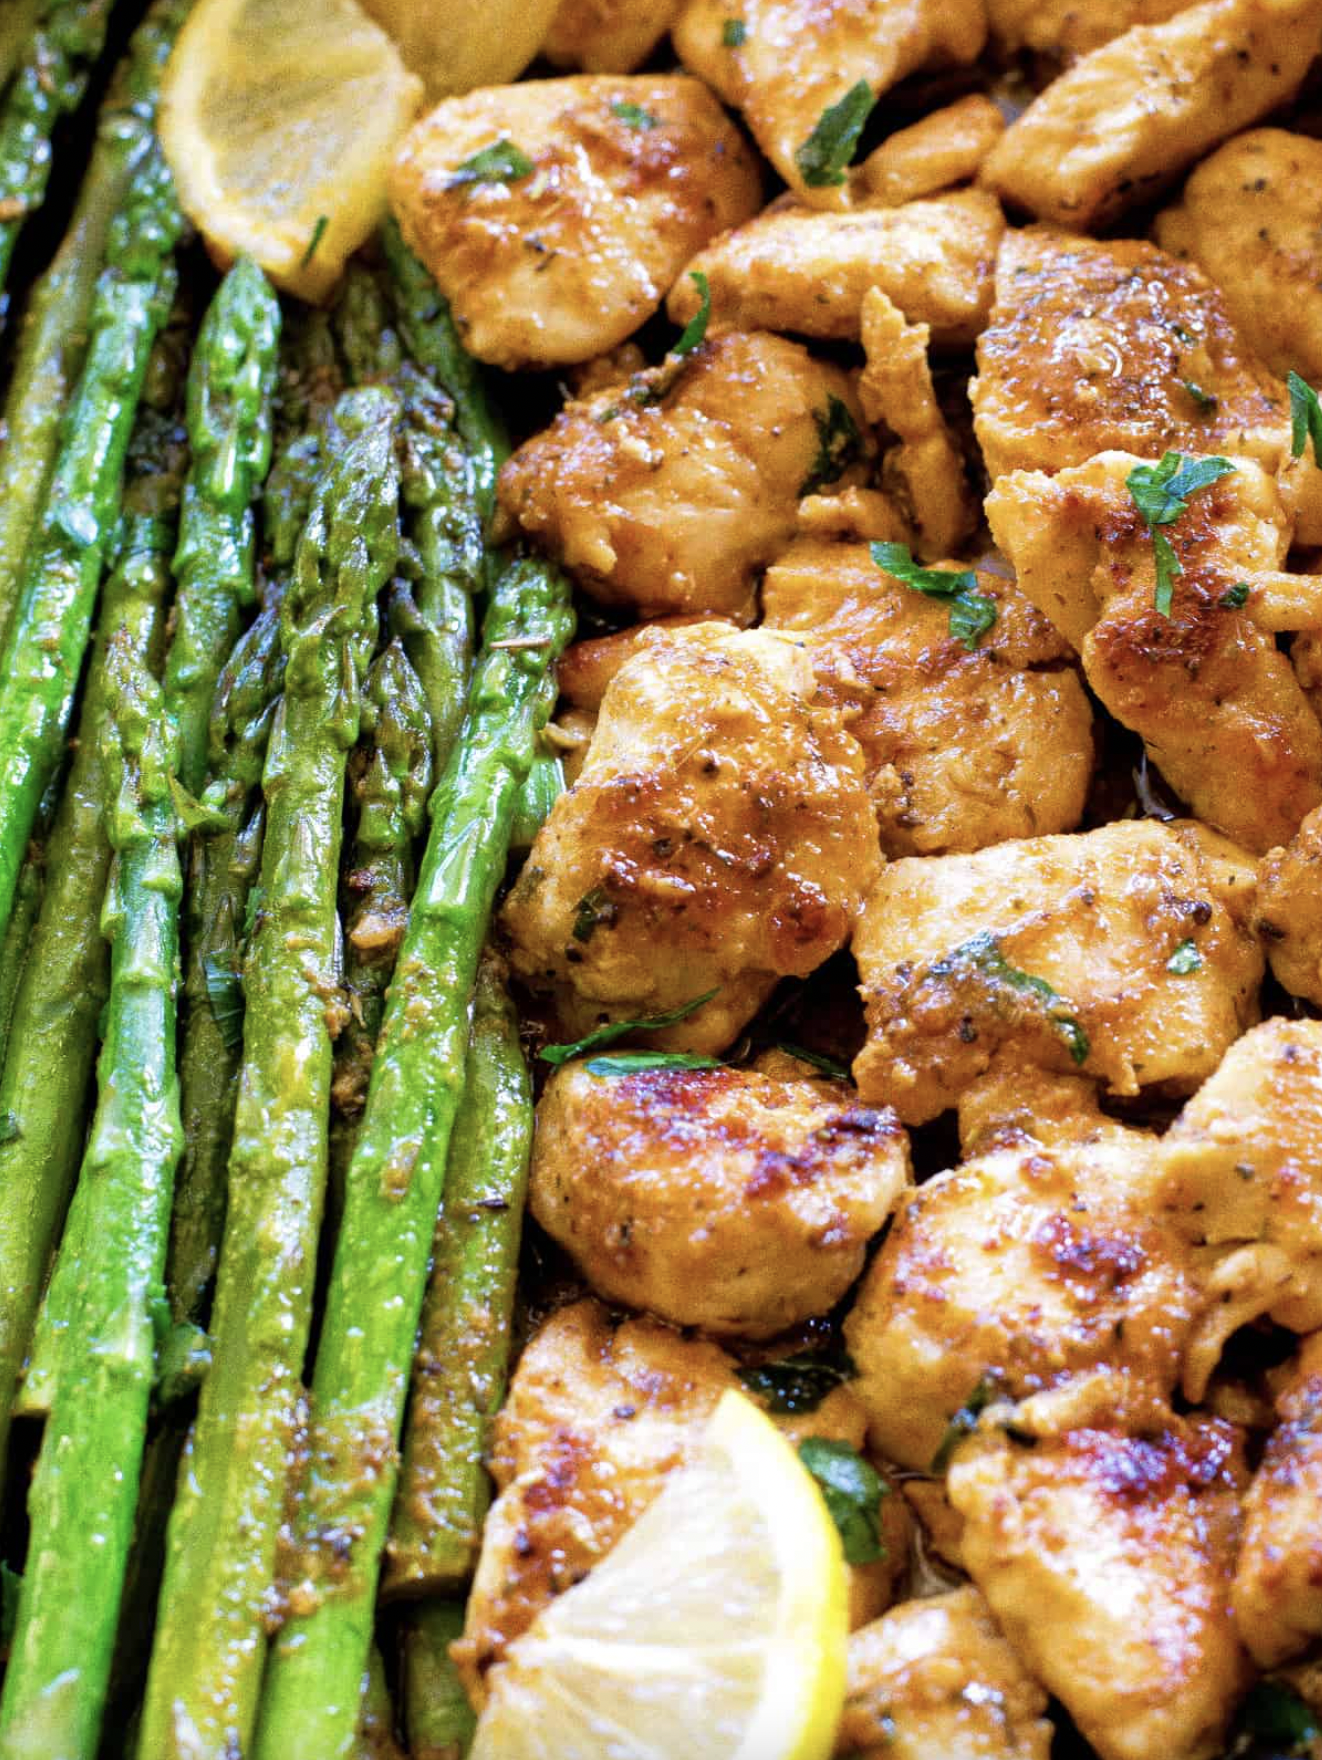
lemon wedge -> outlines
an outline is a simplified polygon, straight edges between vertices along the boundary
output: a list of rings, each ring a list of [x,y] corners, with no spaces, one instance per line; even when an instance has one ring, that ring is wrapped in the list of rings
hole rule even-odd
[[[839,1537],[815,1484],[776,1427],[742,1395],[724,1394],[695,1458],[671,1477],[654,1503],[590,1576],[555,1600],[512,1646],[493,1676],[470,1760],[674,1760],[822,1760],[831,1753],[843,1704],[847,1626],[846,1572]]]
[[[184,27],[163,77],[159,132],[183,208],[222,261],[249,254],[282,287],[312,301],[324,298],[338,279],[347,257],[365,241],[385,212],[387,173],[395,145],[418,109],[422,88],[388,37],[354,0],[199,0]]]
[[[461,93],[480,86],[505,84],[514,80],[535,56],[560,5],[560,0],[363,0],[366,9],[397,43],[407,66],[423,78],[430,100]]]

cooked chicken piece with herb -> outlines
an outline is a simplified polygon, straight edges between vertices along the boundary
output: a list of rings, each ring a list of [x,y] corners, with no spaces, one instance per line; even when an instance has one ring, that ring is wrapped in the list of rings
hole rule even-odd
[[[767,333],[716,336],[686,357],[671,356],[664,366],[566,406],[549,428],[527,441],[501,471],[501,504],[523,529],[572,571],[586,592],[606,603],[630,605],[645,617],[674,612],[710,612],[751,621],[757,571],[786,547],[795,531],[800,498],[851,473],[866,450],[861,411],[849,379],[839,368],[815,361],[801,345]]]
[[[855,179],[867,193],[892,205],[906,203],[970,181],[1005,129],[1005,118],[997,105],[983,94],[972,94],[926,116],[917,123],[891,134],[858,168]]]
[[[864,1100],[892,1106],[906,1124],[924,1123],[955,1104],[1001,1049],[1043,1068],[1094,1075],[1116,1095],[1134,1095],[1148,1088],[1186,1094],[1215,1069],[1224,1051],[1255,1018],[1264,958],[1249,927],[1257,871],[1245,853],[1199,824],[1120,821],[1089,832],[1002,843],[970,854],[900,860],[886,869],[868,897],[854,937],[869,1037],[853,1068]]]
[[[1105,224],[1123,210],[1152,197],[1209,148],[1261,119],[1296,92],[1322,43],[1322,0],[1204,0],[1157,24],[1140,24],[1084,56],[1051,84],[1010,127],[984,163],[981,180],[1009,202],[1041,218],[1086,230]]]
[[[1053,1729],[1045,1717],[1048,1696],[1027,1672],[995,1623],[981,1593],[969,1586],[948,1594],[904,1602],[850,1637],[847,1694],[835,1754],[855,1760],[1049,1760]]]
[[[879,568],[867,545],[800,539],[768,570],[763,587],[764,624],[802,643],[816,674],[819,699],[837,709],[864,752],[866,782],[876,808],[883,850],[889,857],[971,850],[1008,839],[1073,829],[1082,814],[1093,764],[1092,716],[1064,643],[1007,579],[981,571],[971,578],[977,599],[996,618],[971,647],[951,630],[952,601],[926,595]]]
[[[617,673],[606,691],[580,779],[556,803],[504,907],[514,972],[536,988],[553,988],[560,1017],[571,1032],[584,1032],[607,1020],[647,1017],[717,994],[679,1024],[649,1037],[648,1048],[722,1052],[783,976],[805,976],[846,942],[879,864],[875,818],[863,782],[863,755],[832,709],[811,704],[814,683],[807,655],[772,634],[703,624],[655,633]]]
[[[952,1421],[981,1384],[1015,1400],[1081,1375],[1128,1378],[1167,1398],[1178,1381],[1184,1340],[1198,1306],[1185,1248],[1177,1236],[1147,1218],[1154,1191],[1154,1138],[1103,1117],[1091,1082],[1012,1067],[986,1079],[993,1092],[974,1097],[985,1142],[962,1165],[925,1182],[903,1204],[859,1291],[845,1330],[858,1375],[855,1390],[867,1409],[872,1446],[905,1467],[930,1470]]]
[[[706,87],[686,76],[584,76],[477,90],[438,104],[404,138],[391,173],[391,201],[408,242],[425,263],[450,304],[466,347],[479,358],[505,368],[548,367],[587,360],[622,343],[655,310],[690,256],[717,233],[748,218],[760,204],[760,177],[751,154]]]
[[[1130,454],[1108,453],[1054,476],[1020,471],[1001,478],[986,505],[988,521],[1023,590],[1076,643],[1088,682],[1112,716],[1141,736],[1150,759],[1199,817],[1259,854],[1289,839],[1322,799],[1322,726],[1275,634],[1255,621],[1254,585],[1270,593],[1285,526],[1272,480],[1247,462],[1181,500],[1184,511],[1154,534],[1145,517],[1144,493],[1152,468]],[[1290,587],[1322,603],[1319,577],[1287,577]],[[1167,546],[1165,567],[1156,543]]]
[[[949,1495],[965,1518],[964,1555],[969,1571],[1014,1650],[1035,1678],[1061,1700],[1101,1760],[1209,1760],[1220,1754],[1226,1723],[1248,1677],[1229,1608],[1243,1473],[1240,1437],[1217,1420],[1169,1418],[1164,1427],[1140,1436],[1099,1428],[1040,1438],[1031,1448],[1002,1435],[965,1442],[949,1473]]]
[[[860,307],[866,290],[878,285],[911,322],[927,323],[938,346],[951,348],[973,342],[991,310],[993,263],[1005,225],[998,202],[981,190],[966,190],[896,205],[873,199],[842,213],[823,213],[803,206],[790,196],[780,197],[750,222],[714,241],[688,267],[708,277],[712,327],[788,331],[825,339],[856,340],[860,333]],[[698,309],[698,291],[686,274],[675,283],[666,308],[675,322],[686,323]]]
[[[1270,850],[1261,865],[1255,925],[1265,944],[1273,975],[1288,992],[1322,1007],[1322,807],[1307,816],[1286,846]]]
[[[763,152],[792,189],[815,206],[841,208],[847,204],[847,171],[862,124],[878,97],[906,75],[926,66],[965,65],[978,57],[987,35],[983,0],[803,0],[689,0],[672,33],[679,58],[728,104],[739,109]]]
[[[579,68],[589,73],[629,73],[648,59],[679,13],[684,0],[562,0],[540,52],[556,67]]]
[[[544,1229],[568,1251],[594,1290],[606,1300],[648,1310],[676,1324],[756,1338],[771,1336],[831,1310],[861,1272],[866,1248],[894,1208],[909,1178],[906,1136],[890,1111],[865,1107],[839,1082],[773,1079],[749,1070],[619,1066],[606,1056],[570,1064],[553,1076],[538,1107],[530,1190],[531,1210]]]
[[[658,1493],[669,1473],[689,1459],[722,1393],[743,1388],[734,1359],[715,1344],[686,1336],[648,1318],[616,1322],[596,1300],[586,1299],[561,1309],[543,1324],[522,1354],[494,1428],[490,1467],[498,1494],[487,1516],[478,1566],[469,1597],[464,1635],[454,1654],[467,1688],[479,1706],[485,1695],[485,1675],[548,1602],[581,1579],[606,1555]],[[777,1419],[793,1443],[815,1435],[861,1448],[866,1420],[847,1386],[838,1386],[796,1416]],[[884,1496],[881,1506],[882,1539],[898,1540],[897,1558],[853,1571],[855,1604],[866,1620],[888,1604],[907,1547],[903,1499]]]
[[[1104,45],[1136,25],[1157,24],[1190,7],[1196,0],[988,0],[988,20],[992,38],[1002,50],[1013,53],[1026,49],[1067,63]]]

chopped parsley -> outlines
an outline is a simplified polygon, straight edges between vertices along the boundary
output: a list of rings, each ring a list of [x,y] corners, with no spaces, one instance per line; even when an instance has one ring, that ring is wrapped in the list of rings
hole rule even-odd
[[[1311,439],[1315,462],[1322,465],[1322,410],[1317,393],[1299,374],[1290,370],[1287,381],[1290,399],[1292,436],[1291,441],[1292,457],[1301,457],[1307,444]]]
[[[721,1067],[719,1060],[701,1054],[653,1052],[621,1052],[590,1058],[584,1067],[590,1075],[601,1077],[621,1075],[656,1069],[708,1070]]]
[[[704,272],[692,269],[689,274],[699,293],[700,299],[699,309],[686,325],[670,353],[675,356],[686,357],[700,346],[705,338],[711,311],[711,299],[708,279]]]
[[[588,942],[598,927],[612,925],[618,919],[618,907],[610,900],[604,887],[594,887],[578,903],[572,933],[575,940],[581,943]]]
[[[955,571],[922,567],[915,562],[907,545],[877,541],[871,544],[871,555],[875,564],[903,584],[927,596],[947,600],[949,633],[970,651],[977,650],[981,637],[998,621],[996,600],[976,590],[976,575],[973,570]]]
[[[243,1040],[244,994],[242,975],[234,966],[214,957],[207,957],[203,963],[204,981],[212,1016],[226,1048],[233,1049],[239,1046]]]
[[[976,1430],[981,1413],[997,1398],[996,1384],[990,1376],[984,1376],[976,1385],[965,1404],[953,1415],[943,1438],[933,1457],[930,1470],[934,1474],[941,1474],[946,1471],[959,1444]]]
[[[818,453],[811,470],[799,488],[800,497],[809,495],[836,481],[861,455],[862,437],[847,405],[835,394],[828,394],[827,409],[813,411],[818,439]]]
[[[1177,945],[1166,965],[1167,971],[1178,976],[1192,975],[1201,969],[1203,961],[1197,945],[1193,939],[1187,938]]]
[[[845,1560],[853,1566],[876,1562],[886,1555],[880,1536],[880,1503],[889,1490],[882,1478],[854,1447],[846,1442],[811,1436],[799,1443],[799,1457],[818,1485],[829,1512],[841,1536]]]
[[[795,149],[794,160],[804,182],[808,187],[829,187],[842,185],[860,136],[877,100],[867,80],[859,80],[837,103],[826,108],[809,136]]]
[[[649,130],[659,126],[659,119],[656,115],[639,105],[627,100],[613,101],[610,107],[613,114],[630,127],[637,130]]]
[[[1194,381],[1187,379],[1181,379],[1180,383],[1185,392],[1193,401],[1201,414],[1211,416],[1219,407],[1219,399],[1213,394],[1208,392]]]
[[[1187,510],[1188,499],[1237,468],[1227,459],[1217,457],[1189,460],[1177,452],[1167,452],[1158,465],[1137,465],[1131,470],[1126,481],[1132,500],[1152,536],[1156,569],[1155,608],[1161,616],[1170,616],[1175,578],[1184,570],[1163,528],[1172,524]]]
[[[741,19],[729,19],[724,22],[722,32],[722,45],[727,48],[738,48],[744,45],[747,38],[747,27],[745,21]]]
[[[1006,960],[995,934],[986,930],[957,947],[931,967],[932,975],[939,977],[951,976],[962,966],[971,965],[994,984],[1002,985],[1041,1004],[1047,1017],[1061,1035],[1074,1063],[1080,1066],[1087,1060],[1090,1047],[1087,1035],[1079,1021],[1066,1011],[1068,1004],[1047,980],[1014,967]]]
[[[459,165],[447,180],[447,187],[455,188],[485,183],[513,183],[531,175],[534,169],[533,160],[516,145],[507,139],[503,138],[481,150]]]
[[[305,268],[309,265],[319,246],[329,225],[329,217],[323,214],[319,216],[315,224],[308,244],[300,263],[300,268]]]
[[[770,1412],[777,1415],[795,1415],[815,1411],[829,1393],[855,1376],[855,1365],[842,1346],[819,1352],[800,1352],[784,1358],[739,1370],[739,1379],[748,1390],[760,1398]]]
[[[1233,585],[1220,595],[1218,604],[1224,608],[1237,609],[1243,607],[1249,596],[1250,588],[1247,582],[1240,582]]]
[[[557,1066],[613,1044],[630,1033],[660,1030],[683,1021],[712,999],[719,992],[717,987],[665,1013],[652,1017],[605,1024],[576,1042],[545,1046],[539,1054],[542,1060]]]

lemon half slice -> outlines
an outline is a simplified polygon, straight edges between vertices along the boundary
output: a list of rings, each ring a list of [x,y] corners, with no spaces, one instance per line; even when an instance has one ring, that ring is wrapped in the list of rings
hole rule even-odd
[[[366,9],[398,44],[406,64],[423,78],[430,101],[483,86],[511,83],[534,58],[559,8],[560,0],[363,0]]]
[[[199,0],[182,32],[163,77],[159,131],[184,209],[222,259],[248,254],[281,286],[310,300],[322,299],[336,283],[347,257],[364,242],[384,214],[386,177],[395,145],[417,111],[422,89],[390,40],[354,0]]]
[[[655,1502],[591,1575],[550,1604],[494,1673],[470,1760],[764,1760],[822,1760],[831,1753],[843,1704],[847,1626],[846,1574],[839,1537],[814,1482],[774,1425],[741,1394],[729,1392],[716,1408],[699,1456],[672,1476]]]

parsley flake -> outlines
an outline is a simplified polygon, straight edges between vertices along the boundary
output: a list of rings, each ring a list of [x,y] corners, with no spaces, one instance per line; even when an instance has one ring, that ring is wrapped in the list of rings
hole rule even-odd
[[[859,80],[837,103],[826,108],[809,136],[795,149],[794,160],[804,182],[809,187],[829,187],[842,185],[860,136],[877,100],[867,80]]]
[[[585,1065],[588,1074],[599,1077],[622,1075],[657,1069],[709,1070],[721,1067],[720,1061],[707,1055],[683,1053],[648,1052],[621,1052],[590,1058]]]
[[[813,411],[818,439],[818,453],[812,468],[799,489],[800,496],[807,496],[836,481],[861,455],[862,437],[847,405],[835,394],[828,394],[827,409]]]
[[[319,246],[329,225],[329,217],[323,214],[317,218],[308,244],[300,263],[300,268],[305,268],[309,265]]]
[[[1250,592],[1250,588],[1247,582],[1240,582],[1233,585],[1220,595],[1218,604],[1224,608],[1239,609],[1246,603]]]
[[[981,638],[997,621],[997,605],[994,599],[976,590],[976,574],[973,570],[955,571],[922,567],[915,562],[907,545],[876,540],[871,545],[872,559],[877,566],[905,585],[929,597],[948,600],[948,632],[971,652],[977,649]]]
[[[724,22],[722,33],[722,45],[727,48],[737,48],[742,46],[747,38],[747,27],[745,21],[741,19],[729,19]]]
[[[1203,963],[1201,954],[1194,940],[1187,937],[1177,945],[1166,965],[1167,971],[1178,976],[1192,975],[1201,969]]]
[[[675,356],[684,357],[696,350],[704,341],[711,313],[711,299],[708,279],[704,272],[692,269],[688,274],[698,290],[700,298],[699,309],[686,325],[670,353]]]
[[[717,987],[665,1013],[651,1017],[605,1024],[576,1042],[547,1045],[539,1054],[541,1059],[557,1067],[569,1061],[613,1044],[630,1033],[660,1030],[683,1021],[712,999],[719,992]]]
[[[853,1378],[856,1372],[854,1363],[844,1348],[838,1346],[826,1351],[796,1353],[790,1356],[739,1370],[739,1379],[774,1415],[795,1415],[814,1411],[834,1389]]]
[[[880,1504],[889,1489],[875,1469],[848,1443],[810,1435],[799,1444],[799,1457],[817,1485],[841,1537],[845,1559],[852,1565],[862,1565],[878,1561],[886,1555],[880,1536]]]
[[[931,967],[933,977],[953,976],[961,966],[972,966],[993,984],[1001,985],[1040,1004],[1048,1019],[1060,1034],[1075,1065],[1082,1065],[1089,1055],[1090,1043],[1086,1032],[1076,1017],[1065,1011],[1069,1005],[1047,980],[1014,967],[1006,959],[995,934],[985,931],[958,946]]]
[[[1194,381],[1183,378],[1180,383],[1185,392],[1193,401],[1202,415],[1212,415],[1219,406],[1219,400],[1216,395],[1208,392]]]
[[[1170,617],[1175,579],[1184,572],[1169,537],[1160,528],[1171,525],[1187,510],[1188,499],[1237,468],[1227,459],[1216,457],[1191,460],[1176,452],[1167,452],[1158,465],[1136,465],[1125,480],[1134,504],[1152,536],[1156,573],[1154,605],[1160,615]]]
[[[531,175],[534,169],[533,161],[516,145],[503,137],[461,163],[448,178],[446,187],[455,188],[484,183],[513,183]]]
[[[235,1049],[243,1040],[244,996],[242,975],[234,966],[212,956],[203,961],[204,982],[213,1019],[227,1049]]]
[[[572,933],[575,940],[581,943],[588,942],[598,927],[613,925],[618,917],[618,909],[603,887],[594,887],[578,903]]]
[[[953,1415],[943,1438],[933,1457],[930,1470],[934,1474],[941,1474],[946,1471],[959,1444],[976,1430],[981,1413],[997,1398],[996,1384],[990,1376],[983,1376],[976,1385],[965,1404]]]
[[[649,130],[659,126],[659,117],[636,103],[626,100],[613,101],[610,107],[613,114],[630,127],[637,130]]]
[[[1308,441],[1312,442],[1315,463],[1322,464],[1322,406],[1314,389],[1296,372],[1290,371],[1287,378],[1291,412],[1291,453],[1295,458],[1302,456]]]

